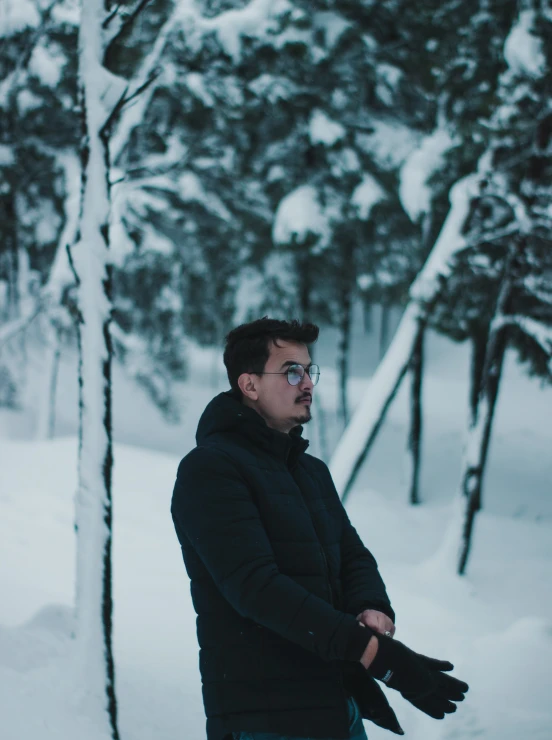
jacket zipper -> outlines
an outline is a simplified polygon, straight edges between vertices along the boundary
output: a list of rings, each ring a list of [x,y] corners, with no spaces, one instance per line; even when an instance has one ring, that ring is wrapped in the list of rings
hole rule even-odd
[[[329,589],[330,601],[331,605],[335,607],[333,591],[331,584],[330,570],[326,555],[321,542],[320,536],[313,517],[308,507],[298,484],[297,485],[299,491],[302,504],[308,514],[315,532],[322,557],[323,562],[327,578],[327,582]]]
[[[326,572],[331,604],[335,609],[335,606],[329,566],[325,552],[322,545],[318,530],[313,517],[308,507],[298,484],[297,485],[302,503],[305,508],[309,516],[317,538]],[[339,665],[336,672],[338,682],[345,704],[345,710],[347,726],[349,726],[349,708],[348,695],[345,689],[343,678]]]

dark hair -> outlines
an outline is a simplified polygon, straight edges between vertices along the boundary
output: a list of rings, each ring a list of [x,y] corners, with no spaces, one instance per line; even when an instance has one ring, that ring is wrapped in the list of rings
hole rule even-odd
[[[242,373],[263,371],[270,354],[270,342],[278,346],[278,340],[293,341],[307,345],[315,342],[319,334],[319,327],[312,323],[302,323],[297,320],[287,321],[271,319],[266,316],[260,319],[240,325],[229,332],[227,336],[223,359],[226,367],[229,381],[233,390],[241,394],[238,384],[238,379]]]

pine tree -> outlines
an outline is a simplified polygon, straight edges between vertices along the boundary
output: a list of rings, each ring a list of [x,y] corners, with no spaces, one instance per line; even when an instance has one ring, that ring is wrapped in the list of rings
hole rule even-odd
[[[476,513],[482,507],[482,487],[505,351],[509,346],[516,351],[520,360],[528,365],[529,373],[547,382],[552,381],[552,290],[550,279],[552,272],[552,221],[548,214],[552,190],[550,175],[552,168],[550,149],[552,116],[548,92],[552,71],[552,53],[546,41],[552,31],[552,19],[544,6],[533,9],[521,2],[519,14],[504,47],[507,69],[502,76],[500,92],[501,104],[489,121],[490,156],[488,180],[480,198],[475,202],[468,226],[471,245],[465,260],[469,277],[475,272],[478,277],[473,286],[482,290],[473,296],[476,302],[485,305],[485,297],[497,295],[491,320],[484,328],[488,337],[480,385],[477,389],[477,404],[468,433],[467,448],[462,476],[462,491],[467,500],[457,571],[462,575],[466,570]]]

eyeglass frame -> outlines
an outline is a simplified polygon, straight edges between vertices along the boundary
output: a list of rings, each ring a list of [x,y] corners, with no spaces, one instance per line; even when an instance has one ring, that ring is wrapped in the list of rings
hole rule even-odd
[[[291,363],[285,372],[267,372],[263,371],[261,372],[255,371],[250,374],[265,375],[265,374],[282,375],[286,375],[287,377],[288,384],[293,387],[297,387],[303,380],[306,372],[314,386],[316,386],[320,378],[320,366],[316,363],[311,363],[306,367],[298,363]],[[300,367],[303,372],[298,383],[294,385],[289,381],[289,374],[292,368]],[[318,368],[317,377],[316,381],[313,380],[309,371],[314,367]]]

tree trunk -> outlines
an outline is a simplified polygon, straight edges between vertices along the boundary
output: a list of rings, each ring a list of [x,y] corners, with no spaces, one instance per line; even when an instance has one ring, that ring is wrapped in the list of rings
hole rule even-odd
[[[17,319],[20,315],[19,295],[18,260],[17,227],[17,218],[15,206],[15,195],[12,191],[6,198],[4,206],[5,218],[5,223],[10,224],[7,241],[4,245],[4,249],[7,257],[7,284],[6,307],[6,315],[7,321]]]
[[[50,440],[54,437],[55,433],[56,407],[57,391],[57,387],[61,354],[61,345],[59,339],[58,340],[54,352],[52,364],[52,369],[50,378],[49,399],[49,406],[48,423],[47,436]]]
[[[410,413],[410,427],[408,445],[408,452],[410,459],[410,484],[409,499],[411,504],[415,505],[420,503],[419,484],[421,461],[422,429],[422,392],[424,345],[424,339],[426,326],[423,322],[419,322],[418,329],[418,334],[414,343],[410,364],[411,380]]]
[[[382,302],[381,305],[380,326],[379,345],[379,359],[381,360],[385,353],[389,344],[389,335],[390,315],[391,313],[389,304],[386,302]]]
[[[383,359],[379,364],[363,398],[340,440],[332,457],[330,468],[337,489],[345,500],[367,456],[408,368],[418,334],[420,321],[427,322],[450,271],[451,259],[456,252],[464,248],[466,243],[462,231],[469,209],[471,198],[477,194],[481,174],[467,176],[457,182],[450,192],[451,208],[436,242],[424,266],[411,288],[409,301],[393,339]]]
[[[472,431],[470,442],[477,450],[474,462],[466,464],[462,477],[462,492],[466,499],[466,507],[458,567],[458,574],[465,575],[472,539],[476,514],[481,508],[483,480],[486,464],[502,368],[506,342],[504,338],[505,329],[501,330],[502,338],[501,347],[497,347],[493,359],[493,376],[490,380],[490,387],[485,392],[485,397],[481,399],[478,409],[478,420]]]
[[[373,329],[373,307],[372,303],[364,299],[362,304],[363,308],[363,329],[366,334],[370,334]]]
[[[79,474],[76,502],[77,555],[76,584],[77,646],[83,683],[87,688],[87,700],[93,702],[92,714],[104,713],[114,740],[118,740],[117,711],[112,643],[112,476],[113,457],[112,442],[112,393],[111,380],[112,344],[109,326],[112,312],[111,287],[111,267],[109,261],[109,216],[110,212],[109,149],[105,126],[109,112],[104,109],[101,82],[106,77],[102,65],[102,23],[104,16],[104,0],[82,0],[79,38],[79,80],[82,114],[83,136],[81,151],[82,176],[79,239],[71,255],[73,268],[77,282],[79,370]]]
[[[475,417],[468,434],[465,459],[461,479],[461,491],[466,500],[466,507],[460,545],[460,551],[458,563],[458,574],[463,575],[466,569],[472,541],[476,513],[481,509],[483,478],[485,470],[504,357],[507,344],[507,328],[501,324],[500,318],[507,314],[512,292],[512,268],[520,245],[515,245],[510,250],[504,270],[504,274],[495,312],[495,317],[489,333],[489,340],[487,344],[479,400]]]
[[[310,316],[311,306],[311,292],[312,288],[310,276],[310,252],[308,246],[301,244],[296,247],[298,251],[296,262],[296,271],[298,283],[298,293],[297,297],[300,316],[303,321],[311,321],[312,317]]]
[[[36,415],[37,421],[35,427],[35,439],[40,441],[51,437],[50,432],[52,412],[52,394],[55,400],[55,376],[57,373],[57,363],[56,356],[59,351],[59,342],[58,337],[48,319],[45,323],[46,335],[46,341],[42,363],[43,371],[40,376],[37,391],[35,405],[37,411]]]
[[[348,398],[347,387],[349,375],[349,361],[351,345],[352,314],[352,302],[351,287],[349,284],[348,289],[344,289],[342,293],[341,300],[340,333],[338,347],[338,363],[340,398],[340,405],[339,412],[344,428],[348,423],[349,419],[348,408]]]
[[[470,396],[469,400],[470,406],[470,426],[474,425],[477,415],[477,409],[479,397],[481,389],[487,344],[489,337],[489,326],[481,329],[471,337],[472,347],[470,374]]]

